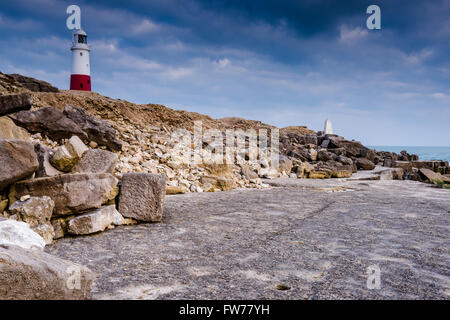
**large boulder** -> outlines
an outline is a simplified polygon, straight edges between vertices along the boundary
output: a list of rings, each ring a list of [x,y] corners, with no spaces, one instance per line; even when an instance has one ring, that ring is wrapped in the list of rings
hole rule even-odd
[[[11,187],[9,195],[10,205],[25,195],[30,195],[35,197],[48,196],[55,202],[55,206],[53,216],[56,217],[69,215],[73,213],[77,213],[91,209],[99,208],[104,204],[108,203],[114,199],[118,193],[117,185],[118,181],[112,174],[67,174],[51,177],[47,177],[28,180],[17,182]]]
[[[113,225],[121,225],[123,221],[123,217],[116,209],[115,205],[109,205],[85,214],[76,217],[68,221],[68,232],[72,234],[80,235],[84,235],[104,231],[108,226]]]
[[[100,149],[91,149],[84,153],[84,154],[78,163],[74,167],[71,172],[82,173],[114,173],[115,168],[118,160],[118,155],[109,151]]]
[[[39,166],[36,172],[35,176],[38,177],[50,177],[63,174],[64,173],[60,171],[53,167],[50,162],[50,158],[52,157],[55,152],[54,150],[42,144],[38,143],[34,145],[34,148],[38,158]]]
[[[11,77],[18,82],[23,86],[31,91],[36,92],[59,92],[59,89],[53,86],[49,83],[41,80],[38,80],[34,78],[28,77],[18,74],[9,74],[10,78]]]
[[[125,217],[132,218],[141,221],[156,222],[161,221],[163,213],[163,205],[165,194],[165,184],[166,180],[165,175],[161,175],[146,173],[125,173],[122,178],[122,182],[120,191],[118,211]]]
[[[16,201],[9,209],[12,215],[16,215],[16,218],[20,221],[26,222],[34,231],[44,238],[46,244],[51,244],[55,235],[53,227],[50,222],[50,221],[55,205],[54,201],[48,196],[44,196],[42,197],[31,197],[24,201]]]
[[[363,146],[360,142],[351,140],[353,141],[346,140],[341,137],[333,135],[334,136],[329,136],[327,135],[325,139],[325,140],[329,140],[327,146],[329,148],[343,148],[345,151],[345,155],[348,157],[352,158],[359,157],[363,157],[367,156],[368,152],[369,149]]]
[[[5,245],[12,245],[19,246],[26,249],[36,249],[43,250],[46,244],[44,239],[40,235],[33,231],[27,223],[18,221],[11,219],[0,219],[0,246]]]
[[[31,135],[24,129],[15,125],[13,121],[8,117],[4,116],[6,117],[0,117],[0,139],[17,139],[21,140],[30,141],[31,139]]]
[[[33,98],[31,94],[27,93],[22,93],[24,94],[4,95],[0,96],[0,116],[1,116],[13,113],[24,110],[29,110],[33,103]]]
[[[8,245],[2,245],[0,248],[0,299],[15,300],[71,300],[86,299],[90,293],[94,278],[94,274],[88,268],[56,257],[41,251],[33,250],[27,250],[16,246]]]
[[[72,136],[63,146],[59,146],[51,157],[49,162],[57,169],[64,172],[70,172],[83,155],[83,154],[89,150],[89,149],[81,140],[78,136]]]
[[[32,144],[28,142],[20,140],[0,140],[0,191],[4,189],[9,185],[19,180],[27,177],[33,174],[38,169],[38,160]]]
[[[122,151],[122,142],[116,136],[116,130],[110,125],[106,122],[86,113],[85,109],[78,108],[71,106],[65,106],[64,109],[64,115],[73,121],[87,134],[90,141],[94,141],[100,145],[106,146],[114,151]]]
[[[365,158],[357,158],[355,162],[356,165],[358,169],[363,170],[372,170],[375,168],[375,164],[371,161]]]
[[[63,139],[68,139],[75,135],[76,135],[87,140],[87,135],[75,122],[68,118],[61,112],[57,109],[52,107],[46,107],[33,111],[21,111],[9,116],[17,125],[22,127],[33,133],[40,133],[47,136],[52,139],[59,141]]]
[[[450,178],[447,177],[439,173],[437,173],[429,169],[425,168],[421,168],[420,170],[419,168],[419,173],[425,180],[430,182],[436,184],[450,183]]]

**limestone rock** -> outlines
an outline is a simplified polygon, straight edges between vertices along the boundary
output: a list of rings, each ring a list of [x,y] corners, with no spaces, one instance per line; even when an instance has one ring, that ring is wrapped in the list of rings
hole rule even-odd
[[[54,235],[54,231],[50,221],[55,205],[54,201],[49,196],[45,196],[41,197],[32,197],[24,201],[17,201],[12,205],[10,206],[9,210],[13,215],[17,215],[19,221],[22,221],[28,223],[32,229],[45,239],[46,244],[52,243]]]
[[[110,125],[105,121],[96,118],[86,113],[85,109],[78,108],[71,106],[65,106],[64,109],[64,115],[76,123],[87,135],[90,141],[94,141],[100,145],[108,146],[107,147],[114,151],[121,151],[122,147],[122,142],[116,136],[116,130]]]
[[[13,113],[24,110],[29,110],[33,103],[33,98],[31,94],[27,93],[22,94],[6,95],[0,95],[0,116],[1,116]]]
[[[0,246],[0,299],[15,300],[65,300],[86,299],[90,293],[94,278],[94,274],[86,267],[61,259],[41,251],[32,250],[28,250],[15,246]]]
[[[450,182],[450,179],[444,176],[429,169],[424,168],[420,168],[422,169],[419,169],[419,174],[427,180],[435,184],[442,184],[445,182]]]
[[[258,174],[253,170],[251,166],[245,164],[241,164],[241,173],[245,178],[245,179],[249,180],[258,178]]]
[[[210,184],[214,187],[220,190],[225,191],[232,190],[234,186],[234,183],[232,179],[218,176],[207,175],[200,178],[200,181],[203,185]],[[276,171],[275,168],[274,171]],[[278,172],[275,173],[278,174]]]
[[[55,168],[51,165],[50,161],[51,155],[52,157],[55,152],[54,150],[42,144],[38,143],[34,145],[34,148],[38,158],[39,166],[36,172],[36,177],[50,177],[63,174],[64,173],[60,171]]]
[[[43,250],[46,244],[44,239],[40,235],[33,231],[27,223],[9,219],[7,220],[0,220],[0,246],[5,245],[12,245],[19,246],[26,249],[30,249],[32,248],[36,249]]]
[[[28,77],[18,74],[9,74],[9,76],[16,80],[18,82],[23,86],[31,91],[36,92],[59,92],[59,89],[53,86],[49,83],[44,81],[35,79],[30,77]]]
[[[121,225],[123,221],[122,215],[116,210],[115,205],[109,205],[85,214],[76,217],[68,221],[68,229],[69,233],[73,234],[82,235],[94,233],[104,231],[108,226],[112,225]]]
[[[77,162],[79,161],[83,154],[89,150],[89,148],[85,146],[78,136],[72,136],[63,146],[59,146],[54,154],[50,157],[50,163],[57,169],[66,172],[70,172]]]
[[[14,203],[18,199],[22,196],[28,194],[35,197],[48,196],[55,202],[54,217],[69,215],[91,209],[98,208],[114,199],[118,192],[117,184],[119,180],[110,174],[67,174],[53,177],[48,177],[22,181],[15,183],[11,188],[9,196],[10,204]]]
[[[20,127],[16,126],[12,120],[8,117],[0,117],[0,139],[17,139],[21,140],[30,141],[31,140],[31,136],[27,131]]]
[[[38,161],[32,144],[21,140],[0,140],[0,191],[14,182],[27,177],[34,173],[38,167]]]
[[[189,191],[187,189],[183,187],[173,186],[166,186],[166,194],[169,195],[179,194],[183,194]]]
[[[91,149],[86,152],[82,157],[78,163],[73,168],[72,172],[81,173],[113,173],[115,169],[118,159],[117,154],[110,152],[106,150],[96,149]]]
[[[67,139],[75,135],[87,140],[87,135],[75,122],[68,118],[61,112],[55,108],[51,107],[45,107],[34,111],[22,111],[9,116],[18,126],[23,127],[33,133],[40,133],[47,136],[55,141],[59,141],[63,139]]]
[[[165,194],[165,187],[166,179],[164,175],[160,175],[145,173],[125,173],[122,178],[122,182],[119,199],[119,204],[118,211],[125,217],[132,218],[141,221],[157,222],[161,221],[163,212],[163,205]]]
[[[375,164],[371,161],[365,158],[357,158],[355,163],[358,169],[367,170],[371,170],[375,168]]]

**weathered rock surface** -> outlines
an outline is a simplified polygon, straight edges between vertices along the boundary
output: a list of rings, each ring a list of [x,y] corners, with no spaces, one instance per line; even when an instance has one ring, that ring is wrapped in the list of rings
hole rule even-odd
[[[0,139],[17,139],[21,140],[30,141],[31,140],[31,136],[27,131],[20,127],[16,126],[12,120],[8,117],[4,116],[6,117],[0,117]]]
[[[49,162],[57,169],[64,172],[70,172],[77,162],[78,162],[85,152],[87,152],[89,149],[81,140],[78,136],[72,136],[63,146],[59,146],[51,157]]]
[[[0,116],[1,116],[17,112],[23,110],[29,110],[33,103],[33,98],[31,94],[27,93],[22,94],[6,95],[0,95]]]
[[[69,233],[79,235],[84,235],[104,231],[108,226],[113,225],[121,225],[123,221],[123,217],[116,209],[115,205],[109,205],[85,214],[76,217],[68,221],[68,229]]]
[[[35,197],[48,196],[55,202],[53,217],[63,216],[91,209],[98,208],[114,199],[118,192],[117,184],[119,180],[110,174],[68,174],[52,177],[47,177],[17,182],[11,188],[9,196],[10,205],[24,195],[30,195]]]
[[[64,259],[75,259],[97,273],[96,289],[92,294],[91,299],[288,299],[296,300],[347,299],[373,300],[390,299],[448,299],[448,252],[450,216],[450,191],[411,181],[349,181],[345,179],[312,180],[308,179],[277,179],[264,181],[278,187],[259,190],[254,189],[238,190],[216,193],[191,193],[166,197],[164,207],[164,223],[139,225],[115,229],[93,237],[63,239],[44,249]],[[381,271],[381,290],[367,289],[367,268],[377,264]],[[274,289],[281,282],[292,289],[283,291]]]
[[[36,249],[43,250],[46,244],[44,239],[40,235],[33,231],[27,223],[9,219],[0,220],[0,246],[5,245],[12,245],[19,246],[26,249],[30,249],[32,248]]]
[[[0,248],[0,299],[15,300],[63,300],[67,299],[74,300],[83,299],[87,298],[90,292],[94,278],[94,274],[86,267],[56,257],[44,252],[33,250],[28,250],[15,246],[6,246],[2,245]]]
[[[450,182],[450,179],[444,176],[429,169],[424,168],[420,168],[422,169],[419,169],[419,173],[427,180],[435,184],[441,184],[445,182]]]
[[[161,221],[163,213],[163,205],[165,194],[165,189],[166,177],[162,175],[143,173],[128,173],[123,175],[119,198],[119,204],[118,209],[122,216],[135,219],[140,221],[157,222]]]
[[[357,158],[355,163],[358,169],[367,170],[371,170],[375,168],[375,164],[371,161],[369,159],[363,158]]]
[[[0,191],[4,189],[9,185],[21,179],[28,177],[36,171],[38,167],[38,161],[32,144],[21,140],[0,140]]]
[[[24,201],[17,201],[12,205],[10,206],[9,211],[18,218],[19,221],[25,222],[37,233],[44,238],[46,244],[51,244],[55,235],[53,228],[50,222],[55,204],[51,198],[47,196],[41,197],[32,197]]]
[[[108,147],[114,151],[120,151],[122,148],[122,142],[116,136],[116,130],[110,125],[106,122],[88,114],[87,114],[85,110],[71,106],[65,106],[64,109],[64,114],[70,119],[76,123],[87,135],[90,141],[94,141],[100,145],[104,145]]]
[[[36,92],[59,92],[59,89],[53,86],[49,83],[44,81],[29,77],[24,76],[19,74],[9,74],[8,76],[12,77],[12,78],[23,86],[31,91]]]
[[[52,157],[55,152],[54,150],[42,144],[38,143],[34,145],[34,148],[38,158],[39,166],[36,172],[35,176],[38,177],[50,177],[63,174],[64,173],[60,171],[53,167],[50,162],[50,158]]]
[[[58,141],[71,138],[74,134],[82,138],[87,139],[87,135],[75,122],[68,118],[61,112],[57,109],[52,107],[46,107],[33,111],[21,111],[9,116],[17,125],[22,127],[33,133],[40,133],[47,136],[52,139]]]
[[[118,160],[118,155],[109,151],[100,149],[91,149],[84,153],[80,160],[74,167],[71,172],[82,173],[114,173],[115,168]]]

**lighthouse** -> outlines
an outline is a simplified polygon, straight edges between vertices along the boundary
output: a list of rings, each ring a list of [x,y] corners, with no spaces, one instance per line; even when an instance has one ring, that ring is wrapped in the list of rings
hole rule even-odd
[[[324,127],[324,134],[333,134],[333,130],[331,121],[328,118],[325,122]]]
[[[70,90],[92,91],[91,90],[90,63],[90,47],[87,43],[87,34],[81,29],[77,29],[73,32],[71,52],[72,50],[72,67],[70,83]]]

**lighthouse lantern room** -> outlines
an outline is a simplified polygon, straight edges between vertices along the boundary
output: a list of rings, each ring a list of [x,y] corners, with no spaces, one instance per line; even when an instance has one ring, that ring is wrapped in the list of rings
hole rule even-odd
[[[91,91],[90,63],[90,47],[87,43],[87,35],[84,31],[80,29],[76,29],[73,33],[71,52],[72,50],[72,69],[70,83],[70,90],[74,90]]]

